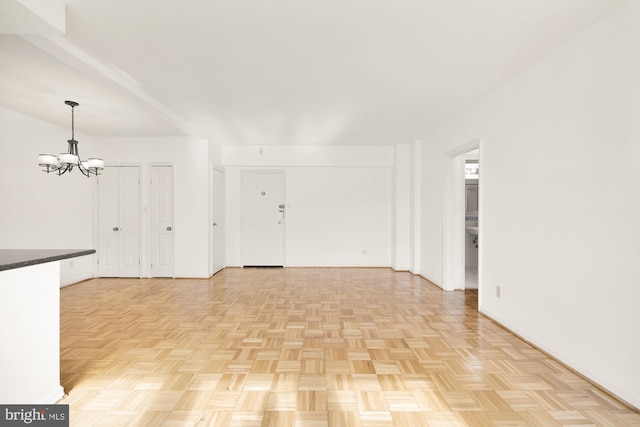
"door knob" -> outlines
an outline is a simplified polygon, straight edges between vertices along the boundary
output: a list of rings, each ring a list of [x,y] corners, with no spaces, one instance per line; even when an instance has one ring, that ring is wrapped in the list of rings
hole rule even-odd
[[[169,225],[166,229],[168,230],[166,231],[171,231],[172,229],[171,225],[170,227]]]
[[[113,231],[119,231],[119,228],[117,227],[113,227]]]
[[[217,222],[216,224],[214,221],[213,226],[217,226]]]

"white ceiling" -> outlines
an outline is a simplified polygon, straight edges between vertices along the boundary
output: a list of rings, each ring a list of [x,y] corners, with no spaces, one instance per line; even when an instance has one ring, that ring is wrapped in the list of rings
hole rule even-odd
[[[69,108],[62,103],[68,98],[79,102],[75,128],[82,133],[95,136],[196,136],[215,140],[224,145],[316,144],[337,145],[383,145],[412,142],[473,103],[616,6],[621,0],[126,0],[66,0],[66,33],[0,35],[0,105],[69,127]]]

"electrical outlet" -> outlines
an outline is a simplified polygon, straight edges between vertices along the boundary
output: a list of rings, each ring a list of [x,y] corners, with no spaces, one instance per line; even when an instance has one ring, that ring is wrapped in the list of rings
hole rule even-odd
[[[362,255],[366,255],[367,254],[367,250],[366,249],[362,249]]]
[[[496,297],[500,298],[501,296],[501,288],[500,286],[496,286]]]

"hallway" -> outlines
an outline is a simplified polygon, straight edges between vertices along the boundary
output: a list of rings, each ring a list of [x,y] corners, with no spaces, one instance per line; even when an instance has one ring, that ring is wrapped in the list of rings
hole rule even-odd
[[[639,415],[477,312],[477,290],[446,293],[418,276],[383,268],[322,268],[246,269],[228,268],[209,279],[95,279],[61,289],[61,381],[67,395],[60,403],[70,404],[71,426],[350,426],[491,426],[495,425],[556,426],[572,424],[608,426],[640,425]]]

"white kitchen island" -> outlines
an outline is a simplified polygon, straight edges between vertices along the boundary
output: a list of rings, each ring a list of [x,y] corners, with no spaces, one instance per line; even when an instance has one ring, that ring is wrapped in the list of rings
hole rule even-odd
[[[93,254],[96,250],[0,250],[0,404],[53,404],[65,395],[60,382],[60,260]]]

